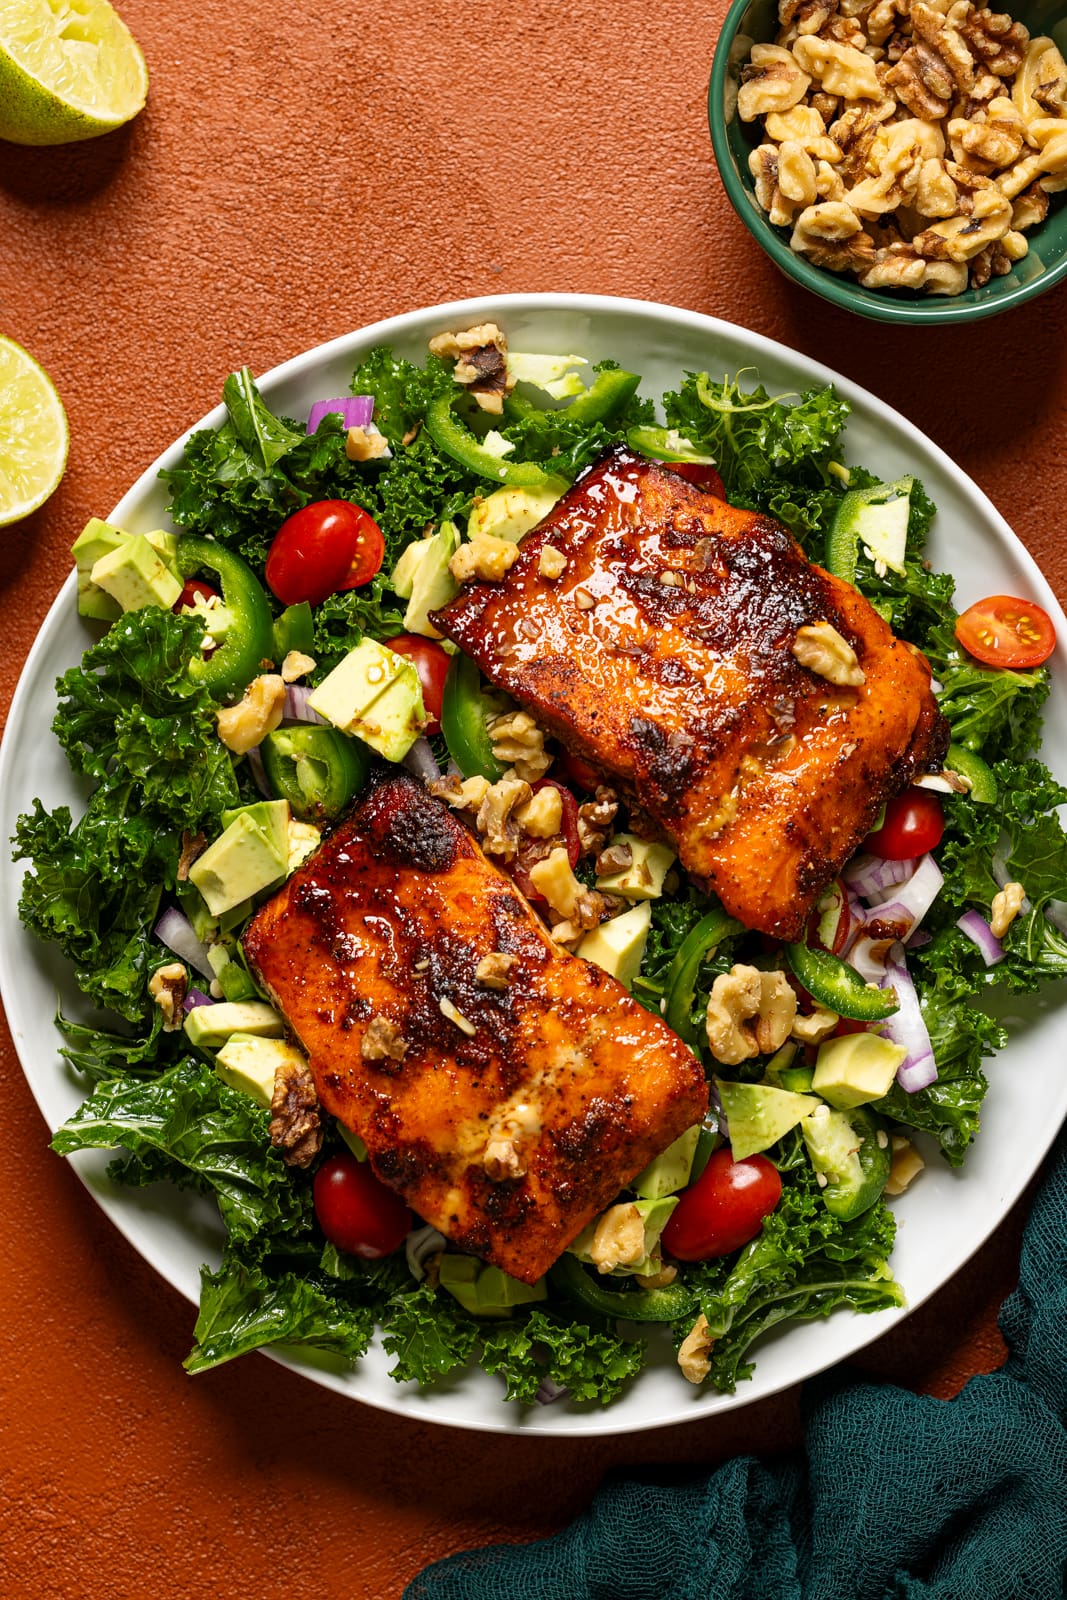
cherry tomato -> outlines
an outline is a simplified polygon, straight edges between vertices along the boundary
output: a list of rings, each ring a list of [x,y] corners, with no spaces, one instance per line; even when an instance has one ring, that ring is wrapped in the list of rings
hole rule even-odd
[[[180,614],[185,607],[193,608],[198,600],[207,600],[213,597],[219,599],[219,591],[201,579],[193,578],[185,581],[179,598],[172,607],[173,613]]]
[[[955,636],[968,652],[984,663],[992,666],[1016,669],[1031,668],[1042,664],[1053,651],[1056,641],[1055,629],[1051,619],[1043,609],[1032,602],[1005,595],[998,595],[986,598],[967,609],[956,621]]]
[[[566,846],[570,865],[572,869],[577,865],[581,852],[581,845],[578,826],[578,806],[574,797],[566,787],[553,779],[540,779],[531,786],[534,794],[546,788],[553,788],[560,794],[562,807],[560,830]],[[521,855],[511,863],[511,874],[516,884],[528,899],[536,903],[544,903],[544,898],[536,889],[529,875],[529,865],[533,865],[540,856],[534,856],[528,865],[522,860]]]
[[[279,600],[286,606],[307,602],[317,605],[333,593],[366,582],[380,568],[385,543],[375,522],[358,506],[345,500],[314,501],[286,519],[278,530],[268,553],[265,570],[267,584]]]
[[[725,492],[722,478],[713,466],[695,462],[668,462],[664,465],[703,490],[721,499],[725,499]]]
[[[677,1260],[696,1261],[729,1255],[759,1234],[764,1218],[776,1208],[783,1189],[778,1171],[766,1157],[757,1154],[735,1162],[729,1147],[723,1146],[712,1154],[702,1174],[683,1194],[662,1232],[663,1249]]]
[[[868,835],[863,842],[863,848],[881,859],[904,860],[919,856],[937,847],[944,832],[944,813],[940,798],[932,791],[912,786],[888,802],[882,827]]]
[[[582,758],[565,751],[560,759],[560,765],[570,781],[582,790],[592,793],[604,781],[599,773]]]
[[[430,737],[441,732],[441,714],[445,681],[451,658],[437,643],[419,635],[403,634],[384,641],[386,647],[414,662],[422,689],[425,714],[429,720],[425,731]]]
[[[859,1020],[840,1017],[833,1031],[833,1037],[839,1037],[867,1031],[870,1024]]]
[[[342,1151],[327,1158],[316,1173],[313,1184],[313,1196],[316,1218],[325,1237],[340,1250],[367,1259],[376,1259],[390,1254],[400,1246],[413,1224],[412,1214],[402,1199],[377,1178],[367,1163],[360,1163],[349,1151]]]

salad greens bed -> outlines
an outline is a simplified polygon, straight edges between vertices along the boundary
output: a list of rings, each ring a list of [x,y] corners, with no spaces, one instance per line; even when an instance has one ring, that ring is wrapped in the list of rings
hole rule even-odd
[[[220,1268],[202,1271],[202,1298],[188,1370],[198,1372],[265,1344],[310,1345],[355,1360],[380,1327],[396,1379],[429,1384],[473,1361],[499,1377],[508,1398],[525,1404],[564,1390],[573,1401],[609,1402],[644,1365],[647,1347],[636,1326],[558,1295],[499,1319],[478,1318],[410,1266],[404,1250],[370,1263],[325,1245],[314,1219],[311,1174],[287,1167],[268,1139],[269,1112],[224,1082],[181,1030],[167,1031],[147,984],[171,956],[152,931],[178,889],[183,834],[219,835],[225,810],[260,799],[249,765],[219,743],[215,699],[188,664],[199,655],[203,621],[152,605],[124,613],[59,681],[54,733],[91,790],[83,815],[37,803],[17,824],[16,855],[30,862],[19,907],[25,925],[63,950],[83,995],[117,1019],[105,1029],[59,1015],[65,1057],[87,1086],[88,1099],[52,1141],[57,1152],[114,1147],[110,1176],[128,1186],[168,1180],[215,1197],[228,1237]],[[937,1079],[912,1094],[896,1085],[873,1109],[889,1125],[930,1134],[949,1163],[961,1164],[979,1127],[985,1060],[1006,1038],[981,1001],[993,984],[1021,991],[1067,973],[1067,938],[1046,912],[1067,897],[1067,841],[1055,812],[1067,794],[1036,757],[1048,672],[989,669],[963,652],[954,636],[953,578],[929,570],[922,551],[934,508],[917,483],[911,491],[906,557],[899,572],[857,550],[856,584],[897,631],[928,656],[955,744],[982,757],[996,778],[997,804],[952,794],[938,860],[945,882],[907,959],[936,1058]],[[430,406],[456,392],[451,363],[431,355],[421,367],[379,347],[353,373],[352,393],[374,396],[374,419],[392,454],[363,463],[347,459],[343,419],[332,413],[309,435],[302,423],[271,414],[246,371],[227,380],[225,425],[193,435],[180,465],[166,474],[176,529],[220,541],[261,574],[273,534],[291,512],[317,499],[351,498],[377,519],[386,540],[385,562],[373,580],[314,607],[314,684],[365,636],[383,641],[403,631],[403,606],[388,582],[399,555],[429,525],[462,520],[488,484],[421,426]],[[677,1346],[702,1310],[714,1338],[709,1383],[726,1391],[751,1372],[750,1346],[775,1323],[825,1316],[838,1305],[868,1312],[903,1303],[889,1264],[895,1221],[883,1198],[849,1221],[830,1212],[796,1128],[768,1151],[782,1178],[782,1199],[751,1243],[725,1257],[678,1268],[688,1310],[671,1327]],[[848,407],[831,386],[780,399],[745,381],[690,374],[661,401],[666,424],[717,465],[731,503],[778,517],[818,561],[845,493],[878,481],[858,466],[840,469]],[[507,462],[535,462],[569,482],[608,445],[657,426],[652,402],[633,393],[613,415],[583,420],[581,405],[509,404],[495,426],[510,446]],[[636,996],[660,1013],[682,943],[716,902],[684,884],[657,900]],[[1028,903],[1003,938],[1004,957],[993,966],[956,922],[969,909],[986,916],[1005,876],[1024,884]],[[730,933],[700,961],[691,1003],[691,1037],[704,1044],[699,1026],[714,977],[766,947],[745,931]],[[757,1082],[768,1065],[763,1057],[717,1075]],[[631,1281],[601,1280],[625,1295]],[[342,1147],[332,1128],[324,1152]]]

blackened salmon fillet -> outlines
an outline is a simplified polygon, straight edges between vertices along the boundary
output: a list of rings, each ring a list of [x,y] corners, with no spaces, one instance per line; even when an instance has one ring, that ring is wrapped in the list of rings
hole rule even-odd
[[[673,842],[686,872],[746,925],[784,939],[797,939],[824,888],[865,837],[886,799],[900,792],[916,773],[940,767],[949,738],[923,657],[900,639],[856,589],[809,561],[788,530],[770,517],[734,508],[660,465],[616,447],[594,464],[522,542],[518,558],[501,581],[473,581],[431,620],[569,750],[615,780]],[[794,651],[799,629],[828,625],[855,654],[863,682],[840,687],[802,663]],[[549,563],[540,564],[546,545],[564,556],[564,571]]]
[[[528,903],[444,805],[411,776],[379,772],[350,815],[253,919],[243,938],[244,953],[306,1052],[322,1106],[365,1141],[375,1173],[456,1244],[524,1281],[535,1282],[586,1224],[655,1156],[706,1112],[707,1088],[699,1061],[667,1026],[636,1003],[612,976],[556,946]]]

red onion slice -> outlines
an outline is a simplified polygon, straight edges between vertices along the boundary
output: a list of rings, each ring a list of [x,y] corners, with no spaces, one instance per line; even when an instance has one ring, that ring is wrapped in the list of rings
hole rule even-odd
[[[266,799],[273,800],[275,796],[266,774],[260,747],[256,746],[248,750],[247,755],[250,767],[257,787]]]
[[[915,872],[917,859],[887,860],[868,854],[863,854],[853,858],[841,875],[845,884],[866,899],[879,892],[891,889],[905,881]]]
[[[849,965],[853,967],[867,983],[882,986],[887,982],[886,963],[888,953],[894,941],[886,938],[878,938],[864,934],[854,942],[846,958]]]
[[[1006,953],[999,939],[995,936],[989,923],[976,909],[970,909],[957,920],[956,926],[976,944],[987,968],[991,967],[1005,958]]]
[[[1052,899],[1043,908],[1046,919],[1062,933],[1067,934],[1067,901]]]
[[[868,927],[895,924],[900,928],[898,936],[902,941],[915,931],[939,894],[944,882],[943,874],[931,855],[927,854],[921,858],[911,877],[896,887],[891,899],[873,907],[867,919]]]
[[[183,1009],[186,1014],[199,1007],[206,1005],[212,1005],[216,1003],[210,996],[195,988],[188,991],[183,1002]]]
[[[918,995],[906,966],[902,946],[893,946],[887,961],[887,980],[896,989],[900,1010],[879,1025],[882,1034],[906,1049],[907,1054],[896,1075],[896,1081],[906,1093],[914,1093],[936,1081],[938,1072],[930,1038],[922,1014]]]
[[[308,703],[308,698],[313,691],[307,686],[302,684],[292,684],[287,687],[285,704],[283,710],[283,720],[293,722],[314,723],[321,724],[326,720],[311,708]]]
[[[161,914],[153,930],[154,935],[187,965],[192,967],[209,979],[213,979],[214,973],[208,959],[207,948],[197,936],[190,922],[177,907],[170,907]]]
[[[536,1404],[545,1405],[553,1403],[567,1396],[570,1392],[568,1388],[555,1382],[551,1377],[547,1376],[542,1379],[535,1396]]]
[[[345,428],[368,426],[372,420],[374,408],[374,396],[361,395],[334,398],[320,401],[313,404],[309,413],[306,430],[309,435],[315,433],[324,417],[330,414],[340,414]]]

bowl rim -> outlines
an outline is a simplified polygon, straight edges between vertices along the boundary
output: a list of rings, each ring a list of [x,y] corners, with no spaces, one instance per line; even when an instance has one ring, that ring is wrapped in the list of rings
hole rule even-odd
[[[754,0],[733,0],[717,37],[708,87],[707,114],[717,170],[734,211],[751,234],[782,272],[811,292],[838,307],[871,320],[912,325],[947,324],[974,321],[1002,313],[1051,290],[1067,276],[1067,252],[1040,277],[990,296],[987,300],[961,305],[956,297],[933,297],[912,301],[897,300],[883,291],[866,290],[853,279],[829,273],[806,262],[753,203],[753,196],[737,172],[729,145],[723,106],[731,49],[742,19]]]

